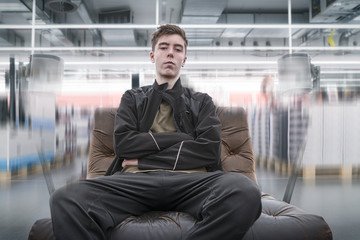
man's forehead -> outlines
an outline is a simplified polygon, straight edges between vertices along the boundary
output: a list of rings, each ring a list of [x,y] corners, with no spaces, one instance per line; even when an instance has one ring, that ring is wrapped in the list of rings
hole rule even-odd
[[[183,47],[185,47],[185,42],[180,35],[174,34],[170,35],[166,35],[162,36],[158,39],[158,41],[157,45],[169,45],[171,44]]]

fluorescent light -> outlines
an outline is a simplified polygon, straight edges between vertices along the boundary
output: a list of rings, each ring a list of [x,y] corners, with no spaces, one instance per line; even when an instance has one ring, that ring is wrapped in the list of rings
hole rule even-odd
[[[189,51],[288,51],[289,49],[290,48],[286,46],[282,47],[271,47],[265,46],[267,47],[255,46],[257,47],[249,46],[208,46],[190,47],[189,45],[188,50]]]
[[[131,62],[125,61],[127,62],[111,61],[100,61],[88,62],[84,61],[68,62],[64,61],[64,64],[67,65],[147,65],[154,64],[149,61],[139,62]]]
[[[0,24],[0,29],[25,29],[23,30],[28,29],[32,30],[30,29],[32,29],[32,25],[21,25],[15,24],[17,25],[13,24]]]
[[[259,65],[276,65],[277,63],[277,61],[193,61],[189,61],[185,64],[190,65],[206,65],[210,64],[215,65],[252,65],[252,64]]]
[[[245,61],[188,61],[185,65],[277,65],[277,61],[249,61],[243,60]],[[69,61],[64,61],[65,65],[102,65],[154,65],[149,61],[139,61],[137,62],[121,61]],[[326,61],[312,60],[312,63],[316,65],[360,65],[360,61]],[[0,62],[0,66],[8,66],[10,62]],[[24,62],[24,64],[28,64],[28,62]],[[18,64],[17,62],[14,64]]]
[[[307,51],[340,51],[360,51],[360,47],[359,46],[347,47],[346,46],[342,47],[331,47],[313,46],[308,46],[306,47],[292,47],[293,50],[302,51],[306,50]]]
[[[297,28],[304,29],[360,29],[360,25],[358,24],[291,24],[293,25],[288,25],[289,28],[294,29],[299,29]]]
[[[189,52],[194,51],[287,51],[291,50],[296,51],[327,51],[331,52],[336,51],[360,51],[360,46],[346,47],[323,47],[319,46],[297,47],[293,47],[285,46],[281,47],[263,46],[265,47],[257,46],[256,47],[250,46],[196,46],[190,47],[188,49]],[[98,50],[107,51],[151,51],[151,47],[96,47],[91,46],[87,47],[0,47],[0,51],[36,51],[94,51]]]
[[[92,51],[96,50],[109,51],[151,51],[151,47],[99,47],[90,46],[88,47],[33,47],[35,48],[27,47],[0,47],[0,51],[33,51],[31,50],[38,51]],[[189,47],[187,51],[262,51],[274,51],[278,50],[285,51],[289,50],[289,47],[252,47],[250,46],[246,47],[238,46],[240,47],[232,46],[230,47],[204,46],[202,47]],[[347,50],[352,50],[349,48],[343,48]],[[300,50],[307,49],[305,48],[301,48]],[[360,47],[357,48],[360,50]]]
[[[310,62],[314,63],[312,64],[325,65],[360,65],[360,61],[317,61],[315,60]]]
[[[351,70],[345,69],[341,69],[339,70],[321,70],[321,74],[339,74],[337,73],[344,74],[356,74],[360,73],[360,70]]]
[[[294,29],[355,29],[360,29],[360,24],[290,24],[292,25],[286,24],[180,24],[179,26],[185,29],[241,29],[245,28],[260,29],[289,29],[287,28]],[[34,26],[34,29],[95,29],[155,29],[159,26],[156,24],[70,24],[72,25],[64,24],[48,24],[44,25],[42,24],[33,26],[31,25],[0,24],[0,29],[32,29]]]
[[[278,61],[189,61],[185,64],[188,65],[201,65],[206,64],[219,65],[227,65],[231,64],[242,65],[256,64],[263,65],[276,65]],[[80,61],[76,61],[66,62],[65,60],[64,64],[67,65],[152,65],[154,64],[149,61],[132,62],[124,61],[96,61],[92,62]]]
[[[70,24],[72,25],[64,24],[47,24],[45,25],[36,25],[35,24],[34,29],[95,29],[147,29],[155,29],[159,26],[157,25],[151,25],[129,24]],[[0,24],[0,29],[31,29],[34,27],[31,25],[26,25],[6,24]]]
[[[259,74],[261,75],[265,73],[268,74],[277,74],[277,70],[275,69],[270,69],[268,70],[250,71],[238,70],[228,71],[230,70],[225,71],[219,70],[220,71],[213,70],[215,71],[206,71],[208,70],[200,71],[196,70],[196,71],[183,70],[182,73],[188,75],[195,75],[199,74],[204,75],[202,74],[211,75],[217,75],[234,74],[241,75],[241,74],[245,75],[252,74],[254,75]]]

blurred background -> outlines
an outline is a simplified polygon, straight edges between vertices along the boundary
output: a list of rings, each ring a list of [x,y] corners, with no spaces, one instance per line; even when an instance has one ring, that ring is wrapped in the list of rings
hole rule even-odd
[[[86,176],[88,150],[94,110],[99,107],[117,107],[124,92],[128,89],[154,83],[155,69],[149,58],[151,34],[159,24],[168,23],[178,24],[185,29],[189,41],[187,65],[182,69],[182,81],[198,91],[207,92],[219,106],[244,107],[248,114],[249,129],[256,159],[258,181],[262,191],[282,199],[291,176],[297,173],[291,203],[309,212],[323,216],[333,231],[334,239],[345,240],[360,239],[360,172],[360,46],[360,0],[275,0],[263,1],[223,0],[101,0],[0,0],[0,235],[0,239],[26,239],[32,224],[38,219],[50,216],[48,203],[49,195],[45,179],[51,180],[56,188]]]

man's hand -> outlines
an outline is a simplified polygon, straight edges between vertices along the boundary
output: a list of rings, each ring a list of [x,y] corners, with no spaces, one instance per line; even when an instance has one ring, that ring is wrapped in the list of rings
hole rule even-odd
[[[124,159],[122,163],[122,167],[124,168],[128,166],[138,166],[138,159]]]

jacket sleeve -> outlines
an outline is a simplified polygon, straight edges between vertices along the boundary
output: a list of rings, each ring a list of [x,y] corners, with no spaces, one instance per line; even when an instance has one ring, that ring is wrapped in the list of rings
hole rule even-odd
[[[122,97],[120,105],[115,116],[114,137],[114,147],[116,155],[120,158],[127,159],[141,158],[149,155],[154,154],[175,144],[182,141],[193,139],[191,136],[184,133],[155,133],[151,134],[147,132],[139,132],[138,125],[139,119],[137,119],[137,109],[134,95],[130,91],[126,91]]]
[[[197,169],[195,168],[207,167],[215,165],[219,166],[221,135],[221,124],[216,114],[215,106],[210,97],[207,94],[206,97],[199,112],[198,121],[195,126],[196,135],[196,139],[190,140],[182,140],[158,152],[143,157],[139,159],[139,169],[155,169],[178,170]]]

